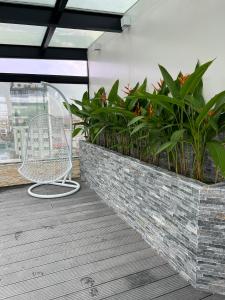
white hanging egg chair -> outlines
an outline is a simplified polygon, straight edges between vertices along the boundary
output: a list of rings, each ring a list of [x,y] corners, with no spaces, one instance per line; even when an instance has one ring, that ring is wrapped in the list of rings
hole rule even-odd
[[[35,182],[28,190],[28,192],[31,196],[39,198],[56,198],[70,195],[76,192],[80,189],[80,185],[78,182],[71,180],[72,162],[72,116],[69,110],[67,111],[63,106],[63,102],[67,104],[69,109],[68,102],[63,93],[53,86],[47,83],[42,83],[47,87],[48,107],[48,112],[32,117],[28,130],[28,135],[26,143],[26,147],[21,167],[19,169],[20,174],[30,181]],[[49,194],[40,194],[33,191],[36,187],[48,184],[69,188],[67,192],[48,195]]]

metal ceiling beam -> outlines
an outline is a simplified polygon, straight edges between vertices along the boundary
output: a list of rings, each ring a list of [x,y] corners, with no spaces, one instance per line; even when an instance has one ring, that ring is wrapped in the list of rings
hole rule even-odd
[[[52,83],[72,84],[88,84],[88,77],[72,76],[51,75],[46,75],[28,74],[24,74],[4,73],[0,73],[0,82],[43,82],[41,81]]]
[[[8,23],[23,24],[32,25],[47,26],[49,25],[52,14],[52,8],[46,7],[42,7],[31,5],[16,4],[10,3],[5,3],[0,1],[0,22],[3,23]]]
[[[6,45],[0,44],[0,58],[22,58],[27,59],[25,58],[32,59],[45,59],[66,60],[87,60],[87,49],[77,48],[64,48],[52,47],[48,47],[44,53],[42,53],[40,47],[34,46],[28,46]]]
[[[57,0],[55,6],[52,11],[52,15],[44,37],[41,46],[41,51],[43,55],[44,53],[48,47],[58,24],[65,8],[67,4],[68,0]]]
[[[92,30],[114,32],[122,32],[121,24],[121,20],[122,16],[120,15],[101,13],[92,12],[77,10],[73,10],[65,9],[58,23],[57,27],[77,29]],[[0,0],[0,22],[5,23],[25,24],[30,25],[47,26],[51,23],[52,13],[54,8],[49,7],[45,7],[23,4],[16,4],[1,2]]]
[[[80,29],[91,30],[111,32],[115,32],[119,33],[122,32],[121,21],[122,16],[120,15],[109,14],[103,13],[91,12],[76,10],[67,10],[69,9],[65,10],[59,22],[58,27],[67,28]]]

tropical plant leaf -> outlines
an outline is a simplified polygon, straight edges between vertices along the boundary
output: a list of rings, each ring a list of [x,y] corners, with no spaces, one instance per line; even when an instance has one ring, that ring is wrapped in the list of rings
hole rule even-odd
[[[222,102],[225,103],[225,91],[222,92],[214,96],[204,107],[199,115],[196,120],[196,125],[199,126],[200,126],[201,122],[208,116],[208,113],[213,107],[217,102],[220,102],[220,105],[222,105]]]
[[[181,101],[174,98],[168,97],[170,96],[160,95],[154,95],[150,93],[145,92],[145,97],[148,97],[151,101],[155,101],[155,102],[160,104],[165,103],[175,104],[176,105],[182,108],[184,107],[184,105]]]
[[[130,126],[143,119],[145,117],[143,116],[138,116],[134,118],[128,123],[128,126]]]
[[[217,141],[210,141],[212,142],[208,142],[206,145],[210,155],[212,158],[216,166],[217,167],[219,168],[224,177],[225,177],[225,148],[223,144]]]
[[[73,131],[72,136],[75,137],[82,131],[82,128],[75,128]]]
[[[137,125],[131,133],[131,135],[132,135],[144,128],[148,126],[144,123],[140,123],[142,124]]]
[[[218,125],[216,121],[217,120],[215,120],[212,118],[209,119],[209,124],[216,133],[218,134],[218,129],[219,131]]]
[[[219,130],[221,130],[219,129],[225,125],[225,112],[222,112],[219,116],[218,122]]]
[[[181,107],[182,105],[182,103],[181,102],[167,96],[162,95],[158,95],[152,94],[146,92],[143,94],[140,93],[134,96],[131,96],[130,99],[134,98],[134,103],[141,99],[145,99],[145,100],[149,99],[150,101],[148,102],[158,104],[162,107],[169,111],[172,114],[174,114],[174,111],[170,104],[176,104]]]
[[[105,94],[105,88],[104,87],[100,87],[99,89],[95,94],[93,99],[100,99],[103,94]]]
[[[128,117],[129,118],[133,118],[133,113],[123,109],[124,108],[116,107],[100,107],[102,108],[98,108],[91,113],[92,116],[100,114],[100,113],[105,114],[117,114]]]
[[[195,89],[193,95],[197,100],[198,98],[198,101],[203,103],[204,104],[205,102],[203,94],[203,82],[202,77]],[[197,70],[200,66],[200,64],[199,59],[196,65],[195,70]]]
[[[176,143],[183,139],[184,134],[185,130],[186,129],[183,129],[175,131],[174,130],[173,134],[172,134],[170,139],[172,143],[173,142]]]
[[[88,91],[86,91],[83,95],[82,99],[82,103],[86,105],[89,104],[90,101]]]
[[[157,155],[164,151],[171,151],[174,147],[174,146],[177,144],[171,141],[167,141],[169,142],[166,142],[160,146],[156,152],[156,156]]]
[[[202,79],[202,77],[207,70],[210,65],[211,65],[213,61],[210,61],[198,67],[188,78],[182,87],[180,91],[180,95],[183,99],[186,95],[194,93],[195,90],[198,86]]]
[[[132,92],[134,92],[138,89],[140,84],[139,85],[139,81],[134,87],[132,90]]]
[[[85,111],[90,112],[94,109],[92,107],[87,105],[83,105],[83,110],[87,110]]]
[[[117,102],[118,98],[119,81],[120,80],[116,80],[111,89],[108,96],[108,101],[113,104]]]
[[[80,111],[78,107],[76,105],[72,104],[69,106],[69,111],[70,109],[71,113],[76,115],[80,113]],[[68,107],[65,102],[65,108],[68,109]]]
[[[179,91],[176,85],[176,83],[173,79],[171,75],[169,73],[163,66],[159,65],[160,70],[162,74],[164,80],[168,87],[171,94],[174,98],[178,98],[179,96]]]
[[[92,143],[94,143],[97,138],[100,134],[101,132],[105,130],[106,126],[103,127],[98,130],[97,131],[96,135],[95,136],[92,140]]]
[[[145,78],[142,84],[139,88],[138,90],[141,92],[145,92],[147,88],[147,78]]]
[[[130,103],[129,102],[128,109],[130,111],[132,111],[133,110],[135,106],[138,101],[138,98],[135,97],[133,98],[130,97],[134,97],[132,96],[128,97],[130,98]]]
[[[192,95],[188,95],[186,96],[185,97],[185,103],[194,110],[200,113],[201,110],[205,105],[204,99],[200,97],[196,97]]]

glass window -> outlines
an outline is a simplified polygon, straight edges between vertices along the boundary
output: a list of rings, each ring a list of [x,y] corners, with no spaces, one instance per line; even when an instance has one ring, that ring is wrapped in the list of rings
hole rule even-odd
[[[49,112],[53,113],[55,106],[53,99],[42,85],[37,83],[19,83],[9,82],[7,83],[0,83],[0,163],[19,161],[24,153],[29,122],[31,118],[38,114]],[[87,85],[56,84],[54,85],[61,90],[69,100],[74,99],[81,99],[82,95],[87,89]],[[79,141],[83,136],[79,136],[73,140],[73,155],[78,157],[79,151]],[[75,116],[73,122],[77,122],[79,121]],[[66,134],[72,134],[69,130]],[[62,104],[62,108],[66,112]]]
[[[55,47],[60,47],[81,48],[88,48],[97,38],[101,36],[103,32],[97,31],[82,30],[72,29],[57,28],[50,43],[50,46]]]
[[[67,8],[72,9],[78,9],[85,10],[98,11],[116,13],[124,14],[127,10],[135,4],[138,0],[69,0],[67,6]]]
[[[46,27],[38,26],[22,25],[14,24],[10,24],[0,23],[0,43],[3,44],[25,45],[34,46],[40,46],[42,42],[46,29]]]
[[[56,1],[54,0],[23,0],[25,1],[21,0],[0,0],[3,2],[15,3],[24,4],[34,5],[49,6],[54,6]]]
[[[49,60],[27,59],[8,59],[0,58],[1,73],[7,73],[30,74],[40,74],[53,75],[76,76],[87,76],[87,61],[81,61],[59,60]]]

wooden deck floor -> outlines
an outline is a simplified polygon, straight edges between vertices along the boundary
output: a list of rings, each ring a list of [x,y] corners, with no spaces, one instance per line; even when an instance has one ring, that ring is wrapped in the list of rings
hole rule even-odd
[[[220,300],[225,298],[221,296],[213,296],[194,289],[178,275],[175,271],[144,242],[139,234],[132,229],[117,216],[112,209],[99,200],[98,196],[82,183],[82,189],[75,195],[65,198],[49,200],[31,198],[28,194],[25,187],[5,190],[0,190],[0,299],[27,300],[74,299],[85,300],[93,299],[124,300],[143,300],[147,299],[168,300],[196,300],[200,299],[213,300]]]

